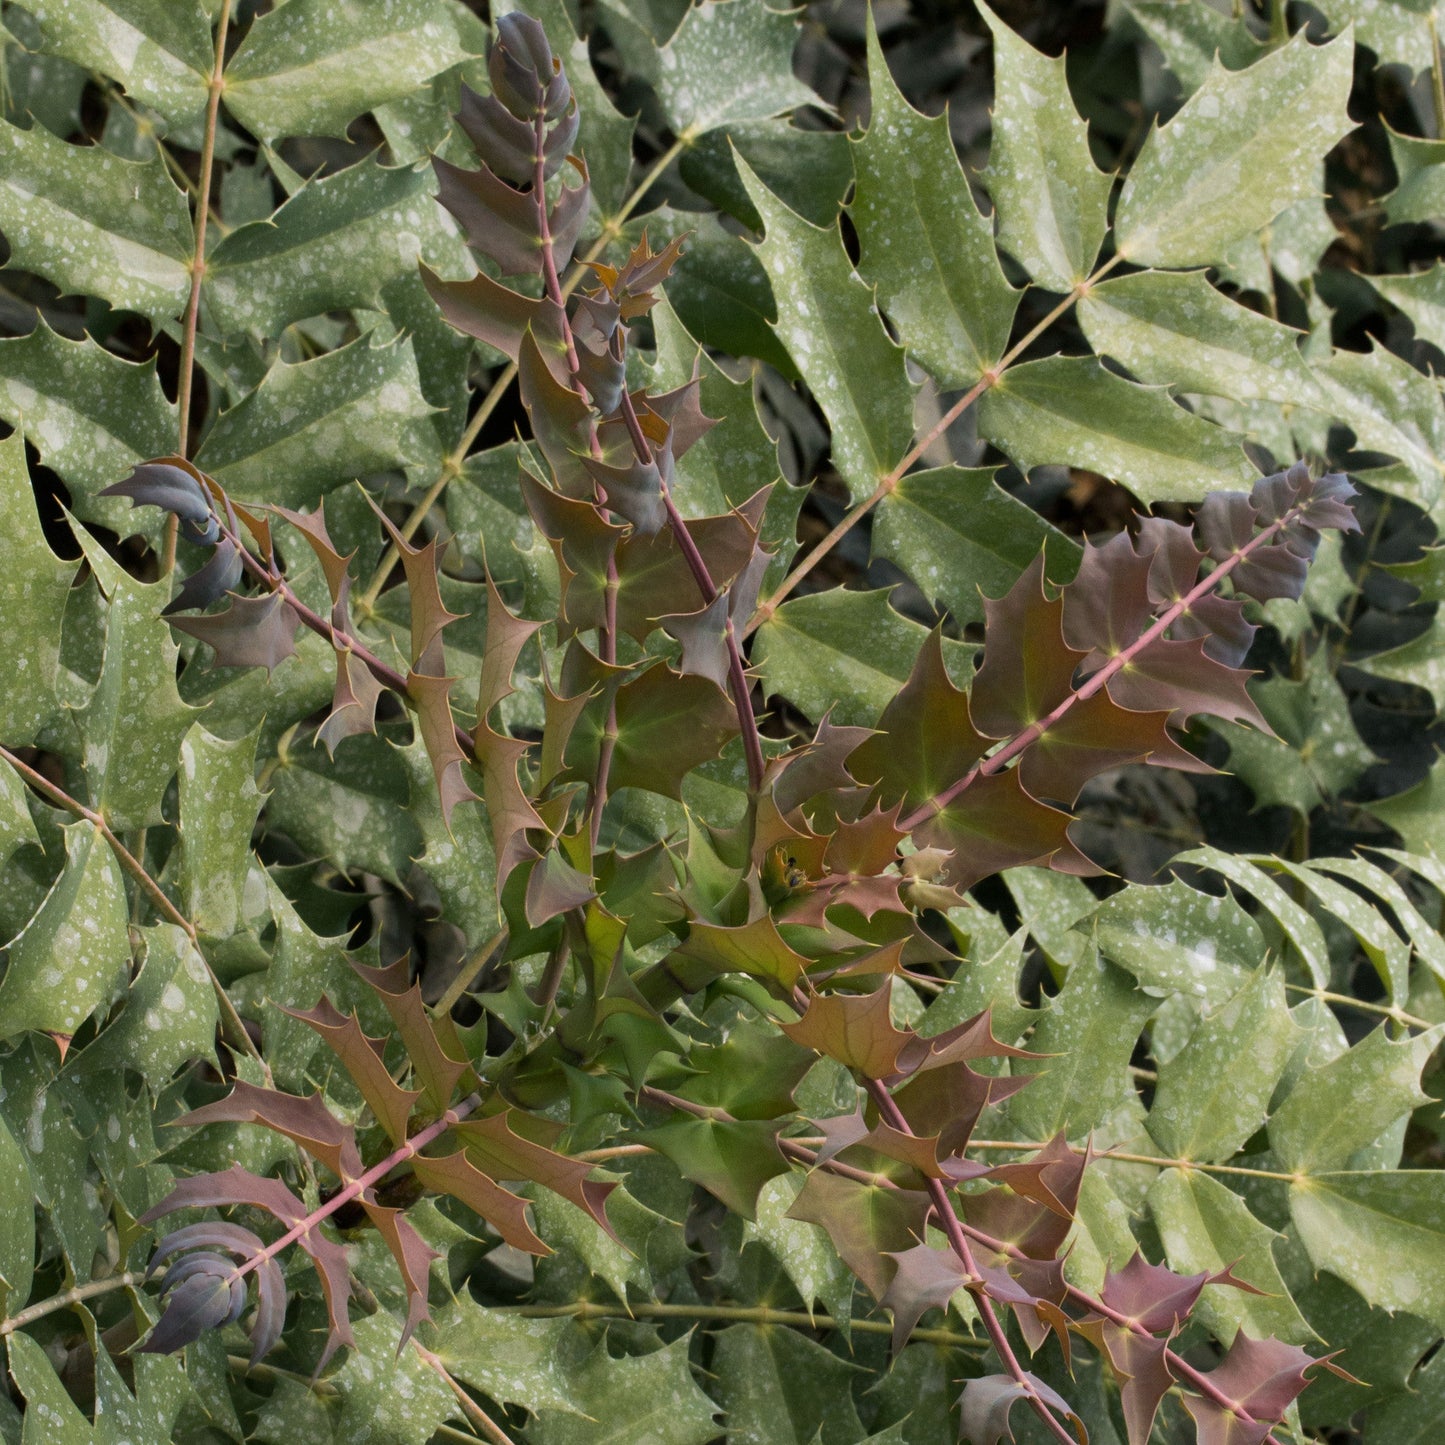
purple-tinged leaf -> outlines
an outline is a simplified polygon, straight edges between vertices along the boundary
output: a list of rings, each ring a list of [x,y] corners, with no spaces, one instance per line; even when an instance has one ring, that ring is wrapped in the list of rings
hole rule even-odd
[[[887,984],[868,995],[816,995],[810,998],[801,1020],[780,1025],[781,1030],[798,1044],[834,1059],[870,1079],[883,1079],[894,1073],[900,1051],[913,1037],[912,1031],[900,1031],[892,1024],[890,1008],[891,986]]]
[[[1299,1347],[1273,1339],[1253,1340],[1242,1330],[1238,1332],[1223,1362],[1208,1374],[1209,1382],[1246,1414],[1267,1425],[1281,1419],[1292,1402],[1307,1385],[1306,1372],[1316,1364],[1335,1369],[1328,1360],[1316,1360]],[[1198,1424],[1201,1445],[1231,1445],[1247,1437],[1229,1433],[1230,1425],[1218,1415],[1238,1422],[1238,1417],[1223,1410],[1210,1399],[1186,1394],[1185,1403]]]
[[[1165,1267],[1148,1264],[1141,1253],[1136,1252],[1123,1270],[1107,1274],[1099,1297],[1111,1309],[1137,1323],[1150,1332],[1172,1334],[1182,1327],[1204,1287],[1222,1280],[1205,1272],[1187,1277],[1179,1275]]]
[[[373,1226],[381,1236],[396,1261],[403,1281],[408,1303],[407,1320],[398,1343],[399,1352],[421,1322],[429,1318],[428,1301],[428,1278],[431,1261],[440,1257],[439,1252],[431,1248],[404,1217],[402,1211],[377,1204],[363,1196],[360,1202]]]
[[[1049,597],[1044,579],[1044,557],[1041,552],[1002,598],[985,598],[985,652],[969,692],[969,712],[974,727],[994,738],[1007,738],[1043,718],[1070,693],[1075,672],[1086,653],[1072,649],[1064,640],[1062,599]]]
[[[535,864],[528,879],[525,900],[525,915],[532,928],[539,928],[548,921],[585,904],[598,896],[593,881],[572,865],[563,855],[560,849],[553,847]]]
[[[543,624],[522,619],[508,609],[488,571],[484,580],[487,590],[487,629],[479,687],[478,718],[485,721],[490,719],[491,710],[513,693],[512,678],[521,650]]]
[[[310,1026],[326,1043],[342,1063],[376,1118],[394,1144],[400,1144],[407,1138],[407,1121],[422,1092],[402,1090],[392,1078],[383,1060],[383,1040],[367,1037],[355,1015],[342,1015],[324,996],[311,1011],[284,1009],[287,1013]]]
[[[544,29],[538,21],[521,12],[511,12],[497,19],[497,36],[488,56],[488,71],[493,91],[514,115],[528,121],[541,117],[551,120],[562,114],[571,102],[571,91],[560,62],[553,54]]]
[[[447,1109],[459,1084],[475,1087],[477,1078],[465,1058],[459,1059],[448,1053],[437,1033],[437,1026],[426,1010],[419,985],[411,980],[406,960],[402,960],[385,968],[369,968],[353,963],[353,969],[360,978],[376,991],[393,1020],[417,1082],[422,1086],[424,1103],[438,1115]]]
[[[260,597],[234,596],[227,610],[219,614],[195,617],[170,617],[171,625],[207,644],[214,650],[213,667],[263,667],[270,671],[295,652],[295,635],[301,624],[299,616],[280,593],[270,593]]]
[[[483,794],[492,830],[499,891],[517,865],[538,855],[526,836],[527,829],[544,829],[543,821],[524,791],[518,776],[518,767],[528,754],[527,744],[495,731],[482,720],[473,734],[477,763],[483,775]]]
[[[140,1353],[169,1354],[195,1342],[207,1331],[238,1320],[245,1306],[245,1282],[235,1277],[235,1269],[231,1261],[219,1256],[193,1256],[182,1263],[183,1269],[163,1286],[166,1302],[161,1316],[146,1342],[138,1348]]]
[[[482,272],[466,281],[445,281],[422,263],[419,269],[424,286],[450,326],[481,341],[516,361],[527,332],[545,339],[549,349],[561,343],[562,310],[548,298],[529,298],[503,285]]]
[[[950,1250],[943,1250],[921,1243],[910,1249],[888,1255],[895,1263],[895,1270],[880,1303],[893,1314],[892,1353],[896,1357],[924,1313],[931,1308],[946,1309],[953,1296],[970,1282],[970,1276],[957,1256]]]
[[[931,1196],[920,1190],[900,1189],[865,1183],[822,1169],[812,1170],[786,1216],[815,1224],[826,1231],[841,1259],[879,1301],[887,1290],[893,1271],[886,1255],[905,1251],[924,1241]]]
[[[995,1375],[972,1378],[966,1382],[961,1400],[961,1436],[972,1445],[996,1445],[1004,1439],[1014,1440],[1008,1417],[1015,1403],[1033,1396],[1058,1414],[1068,1419],[1081,1442],[1087,1442],[1088,1436],[1084,1424],[1061,1395],[1031,1373],[1024,1371],[1022,1382],[1008,1375]]]
[[[1095,1318],[1075,1327],[1100,1351],[1119,1385],[1121,1404],[1126,1426],[1128,1445],[1148,1445],[1162,1397],[1176,1384],[1168,1364],[1168,1340],[1141,1334]]]
[[[300,532],[320,563],[333,603],[337,603],[342,597],[348,576],[348,564],[355,555],[355,551],[342,558],[329,536],[323,509],[319,504],[312,513],[297,512],[275,504],[268,509],[282,517]]]
[[[228,1097],[205,1105],[173,1121],[178,1126],[199,1127],[216,1122],[243,1122],[263,1125],[293,1140],[324,1165],[345,1184],[365,1171],[356,1145],[354,1126],[343,1123],[328,1109],[319,1090],[304,1098],[261,1088],[238,1079]]]
[[[488,1174],[498,1178],[528,1180],[563,1196],[611,1233],[604,1205],[617,1184],[590,1179],[596,1166],[585,1161],[571,1159],[519,1134],[513,1124],[534,1128],[543,1122],[511,1109],[483,1118],[473,1117],[456,1126],[454,1133],[463,1141],[468,1157]]]
[[[212,556],[202,567],[185,579],[177,595],[160,615],[168,617],[180,611],[204,609],[238,586],[244,573],[244,565],[239,548],[228,538],[223,538],[215,548]]]
[[[728,687],[730,658],[727,642],[727,626],[730,610],[730,597],[724,592],[717,595],[711,603],[694,612],[668,614],[658,619],[664,631],[681,643],[682,651],[678,669],[683,675],[706,678],[721,690]]]
[[[444,826],[449,829],[451,815],[456,805],[479,798],[466,781],[464,766],[468,759],[459,744],[450,702],[450,686],[456,679],[413,671],[407,676],[407,692],[415,705],[417,724],[432,768]]]
[[[182,533],[188,541],[201,545],[214,544],[219,538],[219,528],[200,474],[191,463],[180,457],[168,456],[139,465],[128,477],[101,490],[100,497],[121,496],[129,498],[134,506],[155,505],[175,515],[182,523]]]
[[[471,1163],[464,1152],[458,1151],[442,1158],[420,1155],[412,1160],[413,1171],[426,1187],[448,1194],[465,1204],[497,1231],[506,1242],[516,1248],[540,1256],[551,1253],[550,1249],[535,1233],[528,1222],[526,1210],[527,1201],[503,1188]]]

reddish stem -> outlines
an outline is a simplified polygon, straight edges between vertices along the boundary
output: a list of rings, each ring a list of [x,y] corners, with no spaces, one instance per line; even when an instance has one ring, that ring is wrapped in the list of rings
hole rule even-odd
[[[1161,636],[1198,601],[1216,589],[1233,570],[1298,516],[1300,508],[1294,508],[1256,534],[1253,538],[1200,580],[1191,591],[1160,614],[1149,628],[1067,696],[1045,717],[1035,722],[970,769],[962,778],[920,806],[899,823],[900,829],[911,831],[942,811],[980,777],[994,775],[1063,718],[1073,706],[1094,696],[1142,651]]]
[[[725,624],[725,638],[729,660],[729,684],[741,731],[751,790],[757,792],[762,782],[765,765],[757,722],[751,699],[751,689],[732,618],[728,617]],[[709,570],[676,505],[667,482],[659,470],[659,484],[664,507],[680,550],[706,605],[710,605],[719,594]],[[620,404],[637,459],[647,466],[655,460],[642,429],[631,397],[625,390]]]
[[[447,1110],[441,1117],[412,1136],[380,1162],[351,1182],[275,1241],[240,1264],[235,1271],[233,1278],[244,1277],[316,1227],[319,1223],[381,1180],[396,1166],[417,1156],[423,1148],[473,1112],[481,1103],[481,1095],[474,1093]]]

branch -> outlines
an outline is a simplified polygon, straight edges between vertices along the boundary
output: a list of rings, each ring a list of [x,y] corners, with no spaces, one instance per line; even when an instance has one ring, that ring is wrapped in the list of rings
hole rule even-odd
[[[879,483],[872,494],[854,506],[785,578],[773,596],[759,606],[743,631],[745,639],[770,618],[782,602],[823,558],[881,501],[893,492],[904,475],[967,409],[986,391],[996,384],[1005,371],[1056,321],[1068,312],[1099,281],[1124,258],[1117,254],[1082,282],[1028,332],[954,404],[939,419]]]
[[[262,1066],[268,1086],[271,1082],[270,1071],[245,1027],[228,994],[204,957],[196,928],[179,910],[144,866],[123,844],[101,814],[84,805],[25,763],[7,748],[0,746],[0,759],[7,763],[38,792],[59,806],[91,824],[108,844],[120,865],[137,883],[162,915],[184,931],[205,967],[216,997],[222,1022],[222,1036],[230,1048],[248,1054]]]
[[[1304,509],[1298,505],[1254,535],[1246,544],[1207,573],[1187,594],[1165,609],[1143,633],[1090,676],[1046,715],[1016,735],[991,755],[979,761],[961,778],[902,819],[898,826],[908,832],[942,811],[980,777],[994,775],[1062,719],[1077,704],[1092,697],[1201,599],[1215,590],[1236,567],[1295,520]]]
[[[220,99],[222,94],[226,44],[233,0],[222,0],[216,35],[213,66],[208,85],[208,101],[202,147],[195,219],[195,244],[191,267],[191,287],[183,321],[177,398],[178,416],[177,455],[188,455],[189,425],[200,302],[204,273],[209,207]],[[164,575],[174,570],[179,518],[173,514],[168,521],[161,569]]]

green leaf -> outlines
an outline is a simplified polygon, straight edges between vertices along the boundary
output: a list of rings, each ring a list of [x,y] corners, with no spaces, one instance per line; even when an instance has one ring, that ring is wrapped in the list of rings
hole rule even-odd
[[[6,687],[0,693],[0,740],[14,745],[29,744],[58,709],[55,689],[66,600],[76,567],[56,557],[47,543],[39,520],[25,458],[24,438],[18,431],[0,444],[0,534],[6,538],[6,565],[0,569],[0,630],[5,637],[25,640],[9,667]],[[2,825],[0,852],[4,857],[24,834],[30,818],[21,807],[14,827]],[[6,782],[7,790],[18,784]]]
[[[1429,222],[1445,214],[1445,140],[1415,138],[1399,134],[1386,123],[1387,138],[1399,185],[1385,200],[1387,222],[1392,225],[1413,222]]]
[[[1205,83],[1216,56],[1231,71],[1241,70],[1257,60],[1264,50],[1241,15],[1231,19],[1203,0],[1125,0],[1130,13],[1163,54],[1167,65],[1188,95]]]
[[[881,50],[870,12],[868,43],[871,119],[866,135],[852,144],[857,186],[849,213],[859,237],[860,271],[877,289],[878,301],[893,322],[908,353],[945,388],[968,388],[1005,352],[1019,298],[1002,273],[994,246],[992,224],[981,217],[955,152],[946,116],[927,118],[909,106],[893,80]]]
[[[1426,630],[1402,645],[1361,660],[1360,666],[1373,675],[1391,679],[1428,690],[1438,710],[1445,708],[1445,621],[1438,611]]]
[[[999,215],[999,243],[1015,257],[1038,285],[1066,293],[1090,273],[1106,230],[1111,178],[1096,169],[1089,150],[1087,129],[1070,96],[1064,60],[1040,54],[1006,26],[985,4],[978,6],[994,37],[995,97],[989,167],[983,179]]]
[[[678,167],[682,180],[693,190],[752,230],[761,230],[763,223],[738,173],[735,157],[740,156],[775,196],[812,224],[827,227],[836,221],[840,206],[855,178],[848,138],[839,132],[802,129],[784,118],[735,122],[699,137],[683,154]]]
[[[765,1442],[769,1445],[812,1445],[816,1441],[861,1441],[863,1431],[852,1397],[853,1382],[861,1370],[797,1330],[737,1323],[714,1335],[713,1371],[717,1377],[719,1402],[727,1412],[729,1441]]]
[[[1254,1217],[1240,1198],[1211,1176],[1192,1170],[1168,1169],[1161,1172],[1147,1193],[1150,1215],[1159,1233],[1169,1267],[1182,1274],[1231,1272],[1263,1293],[1255,1295],[1227,1285],[1206,1285],[1196,1308],[1196,1317],[1226,1345],[1241,1328],[1254,1339],[1273,1337],[1295,1345],[1312,1342],[1316,1336],[1286,1288],[1272,1251],[1277,1234]]]
[[[779,1263],[809,1311],[818,1300],[833,1319],[849,1321],[856,1281],[822,1231],[788,1214],[802,1188],[803,1178],[795,1171],[769,1180],[760,1190],[756,1204],[756,1219],[743,1221],[743,1241],[761,1243]]]
[[[309,182],[268,219],[235,229],[220,241],[208,259],[203,295],[210,320],[225,332],[249,331],[264,337],[277,336],[289,323],[347,307],[381,308],[381,289],[398,276],[414,274],[419,259],[447,279],[464,279],[474,271],[465,247],[434,198],[435,182],[432,173],[411,167],[385,168],[373,154],[352,167]]]
[[[11,246],[10,264],[41,274],[64,292],[101,297],[118,309],[135,311],[157,322],[182,311],[190,289],[190,258],[195,243],[187,202],[158,155],[146,163],[123,160],[99,146],[71,146],[37,125],[27,130],[0,122],[0,166],[7,178],[0,195],[0,226]]]
[[[1114,223],[1118,253],[1133,264],[1181,267],[1220,262],[1237,240],[1261,229],[1289,205],[1310,195],[1316,187],[1319,161],[1353,126],[1345,110],[1353,80],[1353,44],[1346,36],[1316,48],[1302,34],[1242,72],[1232,73],[1216,62],[1203,84],[1165,127],[1151,131],[1123,189]]]
[[[538,1411],[528,1435],[540,1445],[705,1445],[717,1437],[716,1407],[697,1385],[688,1366],[688,1337],[683,1337],[649,1354],[612,1357],[600,1339],[590,1355],[570,1372],[574,1406],[569,1413],[543,1408]]]
[[[649,235],[656,246],[686,233],[685,250],[668,283],[663,304],[675,310],[678,319],[699,344],[739,357],[756,357],[794,380],[798,371],[772,329],[776,314],[771,284],[754,248],[728,229],[710,212],[683,212],[664,207],[647,215]]]
[[[1437,1352],[1411,1379],[1409,1393],[1372,1407],[1366,1413],[1364,1424],[1364,1445],[1430,1445],[1438,1432],[1441,1419],[1445,1417],[1445,1353]]]
[[[351,478],[399,467],[422,458],[437,447],[434,434],[421,424],[431,411],[421,394],[415,358],[409,340],[374,348],[365,336],[344,348],[294,366],[278,360],[254,392],[217,419],[197,457],[197,465],[216,476],[238,500],[274,502],[300,511],[313,508],[328,489]]]
[[[723,1120],[685,1117],[642,1131],[638,1137],[671,1160],[683,1176],[709,1190],[731,1210],[747,1219],[754,1219],[759,1192],[768,1181],[791,1170],[775,1143],[781,1125],[777,1120]]]
[[[213,1060],[218,1008],[215,992],[205,962],[183,930],[173,924],[159,924],[143,930],[144,962],[126,995],[124,1010],[76,1059],[73,1071],[85,1075],[102,1070],[131,1069],[143,1075],[152,1091],[159,1091],[172,1077],[179,1066],[194,1059]]]
[[[417,825],[406,811],[411,791],[404,768],[390,744],[375,735],[362,734],[343,741],[330,761],[320,747],[302,747],[284,754],[271,778],[271,795],[267,810],[269,825],[292,838],[306,856],[325,859],[344,871],[361,870],[374,873],[399,887],[413,857],[421,851],[422,841]]]
[[[1395,0],[1384,6],[1366,0],[1313,0],[1314,6],[1329,23],[1331,30],[1338,32],[1353,24],[1356,43],[1375,51],[1380,66],[1397,64],[1405,66],[1412,78],[1418,72],[1429,69],[1434,62],[1430,27],[1436,11],[1435,0]]]
[[[168,784],[177,771],[181,740],[191,727],[197,710],[182,701],[176,686],[177,649],[160,615],[172,591],[168,580],[143,586],[116,567],[96,545],[87,549],[110,601],[107,609],[104,658],[99,679],[83,707],[75,711],[74,720],[80,736],[91,804],[115,829],[139,828],[163,822],[162,803]]]
[[[979,402],[979,433],[1004,451],[1025,471],[1039,465],[1057,464],[1088,468],[1122,483],[1146,506],[1163,499],[1198,501],[1211,490],[1238,489],[1256,475],[1234,435],[1193,415],[1172,401],[1164,390],[1138,386],[1106,370],[1095,358],[1053,357],[1009,368]]]
[[[572,1370],[584,1333],[572,1319],[525,1318],[511,1312],[483,1308],[465,1291],[434,1314],[436,1338],[427,1340],[451,1373],[499,1404],[520,1406],[535,1414],[542,1411],[575,1413]]]
[[[1026,1067],[1037,1077],[1006,1105],[1010,1127],[1029,1139],[1047,1139],[1062,1130],[1071,1138],[1082,1138],[1132,1091],[1127,1066],[1144,1022],[1157,1003],[1135,988],[1129,976],[1091,953],[1071,967],[1066,985],[1044,1011],[1029,1045],[1031,1051],[1056,1056]],[[1022,1060],[1016,1072],[1026,1072]]]
[[[1079,320],[1094,351],[1113,357],[1143,383],[1168,385],[1182,392],[1220,396],[1243,402],[1272,401],[1284,404],[1324,407],[1328,404],[1298,347],[1304,334],[1261,315],[1224,296],[1209,283],[1204,272],[1181,273],[1143,272],[1095,286],[1079,301]]]
[[[1242,778],[1254,794],[1257,807],[1280,805],[1292,807],[1302,816],[1351,785],[1378,759],[1362,741],[1352,720],[1347,699],[1330,669],[1329,648],[1319,646],[1305,663],[1303,680],[1275,677],[1254,685],[1251,693],[1277,737],[1238,724],[1214,723],[1230,744],[1229,770]]]
[[[43,1428],[45,1445],[91,1445],[94,1437],[89,1423],[73,1402],[41,1346],[22,1331],[15,1331],[7,1338],[10,1373],[27,1405],[27,1419],[36,1423],[35,1430],[28,1429],[22,1438],[26,1445],[40,1445],[39,1429]]]
[[[1249,972],[1257,967],[1265,951],[1259,928],[1231,895],[1209,896],[1175,880],[1161,887],[1131,885],[1102,904],[1093,917],[1099,948],[1106,957],[1135,975],[1142,987],[1165,994],[1179,992],[1218,1003],[1230,998],[1246,984]]]
[[[343,1366],[328,1377],[341,1399],[341,1410],[337,1426],[340,1439],[354,1441],[372,1438],[393,1445],[426,1445],[440,1424],[459,1410],[450,1389],[411,1347],[398,1347],[404,1321],[383,1309],[354,1323],[355,1348],[348,1349]]]
[[[34,1191],[26,1156],[4,1120],[0,1118],[0,1177],[5,1177],[11,1205],[0,1218],[0,1280],[4,1286],[2,1308],[7,1316],[15,1313],[26,1303],[32,1286],[35,1260],[35,1224],[31,1201]]]
[[[756,249],[772,284],[779,315],[776,331],[830,424],[833,463],[855,501],[870,494],[903,457],[913,440],[913,387],[906,376],[903,351],[888,338],[878,319],[870,291],[852,268],[836,228],[818,229],[783,205],[740,160],[739,169],[750,196],[765,221],[766,236]]]
[[[947,607],[960,626],[984,620],[983,598],[1004,595],[1042,548],[1046,552],[1046,574],[1056,583],[1071,580],[1081,552],[1079,546],[995,483],[996,468],[968,469],[950,466],[906,474],[874,512],[871,537],[873,553],[897,564],[930,600]]]
[[[1416,1036],[1393,1043],[1383,1026],[1375,1030],[1339,1057],[1306,1073],[1295,1085],[1268,1123],[1270,1145],[1288,1170],[1301,1174],[1318,1174],[1342,1168],[1354,1156],[1429,1097],[1420,1089],[1420,1072],[1445,1033],[1445,1024]]]
[[[224,96],[229,110],[263,141],[291,135],[341,135],[355,115],[406,95],[434,76],[466,59],[452,8],[442,0],[396,0],[382,7],[363,0],[292,0],[255,20],[227,67]]]
[[[1428,270],[1404,275],[1370,276],[1366,278],[1375,290],[1410,319],[1419,338],[1445,349],[1445,263],[1438,262]]]
[[[1380,346],[1365,354],[1337,350],[1328,360],[1315,366],[1315,374],[1327,393],[1334,417],[1355,432],[1360,447],[1385,452],[1398,458],[1404,469],[1372,474],[1371,483],[1428,511],[1439,501],[1445,469],[1440,459],[1445,455],[1445,410],[1437,382]]]
[[[678,137],[695,136],[730,122],[768,118],[818,99],[811,90],[793,76],[792,57],[800,26],[793,13],[770,9],[762,0],[721,0],[713,4],[689,8],[675,33],[657,53],[653,78],[669,127]]]
[[[125,477],[143,461],[172,451],[176,435],[176,413],[162,392],[154,361],[128,364],[87,338],[76,343],[59,337],[43,320],[25,338],[0,341],[0,416],[35,446],[43,463],[57,472],[71,488],[72,508],[82,519],[108,525],[124,537],[141,530],[144,522],[124,499],[95,500],[96,491]]]
[[[903,617],[889,605],[889,591],[836,589],[786,602],[757,630],[752,661],[761,673],[766,691],[784,695],[812,719],[818,720],[831,708],[835,724],[872,726],[906,680],[928,632],[919,624]],[[966,676],[972,647],[946,639],[942,647],[956,679]]]
[[[1283,985],[1276,974],[1261,968],[1248,978],[1240,992],[1202,1019],[1182,1049],[1159,1067],[1158,1081],[1148,1119],[1149,1134],[1169,1156],[1208,1162],[1228,1161],[1265,1121],[1274,1090],[1294,1049],[1299,1033],[1290,1016]]]
[[[459,807],[452,812],[449,828],[444,822],[432,768],[422,738],[416,737],[408,747],[396,749],[410,784],[408,814],[422,836],[418,851],[411,855],[438,891],[446,920],[461,929],[469,949],[479,948],[499,928],[499,918],[492,836],[487,815],[480,806]]]
[[[1445,835],[1445,759],[1437,759],[1423,781],[1402,793],[1365,805],[1372,814],[1400,834],[1407,849],[1414,852],[1439,855],[1442,847],[1441,840]]]
[[[196,118],[205,106],[213,55],[210,29],[199,7],[166,0],[27,0],[25,7],[40,23],[41,37],[38,48],[119,80],[132,98],[154,108],[175,126]]]
[[[1445,1172],[1423,1170],[1320,1174],[1298,1180],[1290,1186],[1290,1213],[1299,1238],[1316,1270],[1329,1270],[1350,1285],[1369,1303],[1391,1311],[1403,1310],[1432,1322],[1437,1330],[1445,1330]]]
[[[9,946],[9,964],[0,986],[0,1038],[9,1039],[29,1029],[72,1035],[91,1014],[109,1005],[125,987],[130,962],[127,904],[119,866],[105,841],[92,825],[81,821],[65,828],[66,866],[35,914]]]
[[[251,859],[251,834],[263,797],[253,781],[259,729],[234,742],[214,737],[197,723],[186,736],[181,747],[179,781],[180,874],[178,882],[182,911],[201,933],[223,938],[235,932],[242,918],[241,903]]]
[[[1326,988],[1330,977],[1330,958],[1325,938],[1316,920],[1267,873],[1246,859],[1206,846],[1180,854],[1174,860],[1176,864],[1191,864],[1211,869],[1260,902],[1279,926],[1299,957],[1316,987]]]

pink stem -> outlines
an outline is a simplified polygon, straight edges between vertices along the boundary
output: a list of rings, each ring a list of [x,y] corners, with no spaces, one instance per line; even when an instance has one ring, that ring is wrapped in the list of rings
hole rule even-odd
[[[900,828],[909,832],[942,811],[980,777],[995,774],[1057,723],[1074,705],[1095,695],[1142,650],[1163,635],[1165,631],[1197,602],[1210,593],[1242,562],[1297,517],[1298,507],[1265,528],[1198,582],[1190,592],[1167,608],[1148,629],[1067,696],[1048,714],[1012,738],[1000,749],[974,765],[965,776],[916,809],[899,823]]]
[[[441,1117],[408,1139],[388,1156],[347,1185],[324,1204],[296,1224],[285,1234],[238,1266],[233,1277],[242,1278],[310,1232],[324,1219],[380,1181],[394,1168],[419,1154],[421,1150],[454,1125],[472,1113],[481,1104],[481,1095],[474,1093],[446,1111]]]

